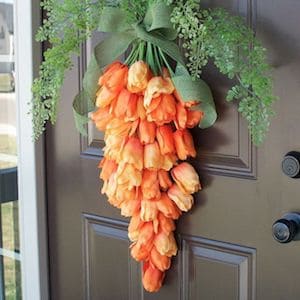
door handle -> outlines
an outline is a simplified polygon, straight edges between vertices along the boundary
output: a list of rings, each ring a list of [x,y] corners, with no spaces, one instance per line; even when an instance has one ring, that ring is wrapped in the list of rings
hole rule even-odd
[[[297,235],[300,231],[300,214],[295,212],[291,212],[282,216],[282,218],[273,223],[272,229],[272,233],[275,240],[281,243],[288,243],[293,240],[295,240]]]

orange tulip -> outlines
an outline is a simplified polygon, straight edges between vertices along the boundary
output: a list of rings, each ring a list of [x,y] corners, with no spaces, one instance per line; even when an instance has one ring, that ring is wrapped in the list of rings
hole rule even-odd
[[[176,104],[176,117],[175,124],[177,128],[178,129],[182,129],[186,128],[186,126],[188,115],[187,110],[180,102]]]
[[[160,199],[156,201],[157,209],[162,213],[163,213],[165,217],[173,219],[178,219],[181,214],[181,212],[175,204],[169,197],[167,194],[168,193],[161,193],[161,195]]]
[[[188,101],[184,101],[180,95],[177,90],[173,90],[175,91],[173,93],[176,98],[181,104],[182,105],[185,107],[189,108],[197,104],[199,102],[197,101],[192,100]]]
[[[144,223],[141,219],[140,216],[139,212],[138,214],[132,216],[132,217],[129,223],[128,228],[128,236],[131,242],[132,241],[136,241],[138,240],[139,232],[140,234],[140,229]]]
[[[141,226],[139,235],[138,240],[138,244],[144,245],[148,247],[152,246],[152,243],[154,235],[154,231],[152,222],[146,222]]]
[[[153,142],[155,143],[148,144],[144,146],[144,167],[148,169],[155,170],[160,169],[162,162],[162,158],[159,147],[157,142]]]
[[[131,256],[137,261],[143,261],[147,259],[149,257],[150,253],[149,247],[146,246],[138,243],[135,243],[131,245]]]
[[[102,86],[98,92],[97,91],[96,105],[97,107],[104,108],[111,104],[116,97],[117,97],[119,92],[117,91],[113,91],[109,90],[106,86]]]
[[[125,143],[125,138],[121,136],[110,135],[106,135],[105,138],[105,147],[103,148],[104,152],[104,156],[111,160],[120,161],[120,156],[123,149],[123,147]]]
[[[158,269],[152,266],[148,263],[144,263],[143,270],[143,276],[142,280],[144,288],[149,292],[156,292],[161,288],[164,277],[164,273],[162,272]]]
[[[171,232],[168,234],[162,231],[160,231],[155,237],[153,242],[157,250],[161,255],[165,255],[169,257],[174,256],[177,254],[177,247],[175,239],[173,233]]]
[[[124,118],[125,115],[130,104],[132,95],[127,89],[123,88],[114,102],[112,103],[111,108],[111,113],[115,115],[118,118]]]
[[[114,196],[110,196],[112,197],[108,197],[108,199],[107,199],[110,204],[115,207],[120,208],[120,206],[122,202],[122,200],[118,199]]]
[[[185,211],[186,212],[191,209],[192,206],[194,201],[193,198],[193,196],[189,194],[186,194],[179,188],[177,184],[173,184],[171,188],[168,191],[168,195],[171,200],[173,200],[181,211]]]
[[[98,166],[103,169],[102,170],[100,174],[100,178],[104,180],[108,180],[111,175],[116,172],[118,166],[116,162],[113,160],[108,159],[104,157]]]
[[[138,61],[131,65],[128,72],[128,78],[127,89],[132,93],[137,93],[142,92],[146,89],[148,82],[149,81],[151,77],[151,73],[149,68],[147,64],[143,61]]]
[[[173,133],[172,129],[170,125],[165,125],[157,128],[156,136],[160,149],[160,151],[162,155],[175,152],[175,148],[174,144]]]
[[[107,66],[102,76],[100,76],[98,84],[101,86],[105,85],[114,74],[117,70],[122,69],[124,65],[120,62],[118,61],[116,61]]]
[[[178,158],[176,154],[170,153],[162,156],[162,162],[161,169],[168,171],[175,165],[177,164],[177,160]]]
[[[139,117],[137,113],[137,106],[138,96],[135,94],[131,94],[130,97],[130,99],[127,105],[125,113],[124,121],[128,122],[129,121],[134,121],[138,119]]]
[[[174,86],[170,78],[165,78],[158,76],[150,79],[147,86],[145,93],[144,101],[144,105],[145,107],[149,107],[153,98],[155,98],[159,96],[163,93],[164,94],[171,94],[174,90]]]
[[[160,191],[158,177],[157,171],[154,171],[145,169],[143,172],[143,175],[141,185],[141,189],[143,197],[143,199],[148,199],[159,198],[160,196]]]
[[[156,126],[154,122],[149,122],[146,120],[141,120],[139,124],[139,128],[138,133],[139,131],[139,138],[142,144],[145,144],[154,143],[155,139],[156,131]]]
[[[137,199],[137,192],[136,188],[128,189],[128,185],[126,184],[121,184],[123,185],[118,184],[116,189],[114,197],[115,197],[115,201],[116,207],[120,208],[121,203],[125,201],[128,201],[133,199]]]
[[[147,114],[147,120],[150,121],[155,121],[157,125],[161,125],[172,122],[175,118],[176,113],[176,109],[175,100],[173,96],[169,94],[163,94],[158,98],[161,98],[157,107],[156,108],[152,110],[153,107],[151,106],[146,110]]]
[[[130,137],[127,142],[124,146],[124,148],[122,152],[121,159],[123,163],[128,163],[133,165],[136,169],[141,170],[143,169],[144,151],[143,147],[139,139],[135,137]]]
[[[196,126],[196,125],[200,123],[204,116],[204,113],[202,111],[196,110],[189,110],[187,113],[187,118],[186,127],[188,128],[192,128]]]
[[[159,226],[160,230],[167,234],[167,235],[171,232],[175,230],[175,225],[174,221],[170,218],[165,217],[165,215],[161,213],[159,213],[158,216]]]
[[[91,114],[91,118],[94,122],[98,130],[102,131],[106,130],[106,127],[109,122],[113,119],[113,117],[109,112],[109,107],[104,107],[106,108],[100,108]]]
[[[162,255],[157,251],[156,247],[153,247],[150,254],[150,263],[155,267],[161,271],[164,271],[169,269],[171,264],[171,260],[170,257],[163,255]]]
[[[142,221],[147,222],[155,220],[157,217],[158,210],[157,209],[156,205],[156,201],[146,200],[143,199],[141,202],[141,206],[140,217]]]
[[[175,131],[173,135],[175,144],[176,151],[178,156],[180,160],[186,160],[188,156],[196,157],[196,151],[194,145],[193,139],[191,134],[188,130],[184,129],[185,130],[179,130]]]
[[[115,68],[116,64],[110,68],[103,78],[100,77],[99,81],[100,85],[107,87],[110,91],[115,92],[120,92],[122,88],[126,86],[127,84],[128,71],[128,67],[126,65],[122,64]]]
[[[128,199],[124,201],[120,204],[121,214],[121,215],[126,217],[130,217],[138,213],[139,212],[141,203],[139,199]]]
[[[130,131],[131,131],[132,125],[134,123],[130,122],[125,122],[124,120],[116,118],[115,118],[106,126],[106,130],[105,135],[108,136],[113,135],[125,137],[128,136]]]
[[[103,186],[101,190],[102,195],[103,194],[106,194],[109,198],[112,197],[114,197],[116,192],[117,186],[117,181],[116,177],[117,175],[116,173],[112,173],[109,179],[104,181]]]
[[[164,170],[159,170],[158,173],[158,177],[160,188],[164,191],[165,191],[172,186],[172,182],[171,180],[168,172]]]
[[[130,191],[132,188],[140,186],[142,182],[142,171],[139,170],[135,168],[132,164],[124,163],[123,162],[118,166],[117,175],[117,183],[120,185],[125,185],[125,183]]]
[[[177,183],[178,186],[182,191],[183,192],[187,194],[191,194],[196,192],[201,188],[198,175],[193,167],[189,163],[185,162],[184,162],[173,168],[171,172],[173,180]]]

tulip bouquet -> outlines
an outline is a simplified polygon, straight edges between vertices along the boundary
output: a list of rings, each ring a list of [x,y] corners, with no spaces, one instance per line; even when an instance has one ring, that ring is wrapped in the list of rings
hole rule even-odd
[[[183,102],[173,84],[167,69],[162,67],[160,75],[155,76],[147,63],[142,60],[138,60],[129,65],[115,62],[108,66],[99,80],[99,88],[96,100],[97,109],[92,115],[92,119],[99,130],[105,131],[105,140],[104,157],[100,163],[101,170],[100,177],[104,182],[102,192],[107,195],[109,203],[120,209],[123,216],[131,218],[128,229],[128,237],[132,241],[131,254],[135,260],[143,262],[143,285],[146,290],[152,292],[159,290],[162,284],[165,271],[170,268],[171,259],[177,252],[177,247],[173,232],[175,228],[174,220],[178,219],[182,212],[190,210],[193,204],[193,193],[197,192],[200,188],[199,178],[194,168],[187,162],[178,163],[196,155],[192,136],[188,129],[197,125],[203,117],[203,111],[190,109],[195,105],[195,101]]]
[[[60,88],[63,82],[65,70],[72,66],[71,55],[80,52],[81,45],[96,30],[109,34],[94,49],[83,80],[83,88],[73,101],[73,109],[76,127],[84,135],[90,118],[98,129],[105,132],[104,156],[99,165],[101,169],[100,177],[103,182],[102,193],[106,194],[110,204],[120,209],[123,216],[131,218],[128,229],[132,257],[143,264],[143,286],[149,292],[158,291],[162,285],[166,270],[170,268],[172,256],[176,255],[177,247],[174,235],[175,223],[182,213],[190,210],[193,204],[193,194],[201,189],[198,176],[194,168],[186,161],[188,157],[195,157],[196,153],[190,129],[198,125],[202,129],[212,126],[216,120],[217,116],[211,90],[201,78],[203,67],[211,60],[221,73],[234,80],[232,88],[228,91],[227,101],[239,100],[239,110],[248,122],[254,144],[261,144],[269,124],[269,118],[272,114],[271,105],[275,98],[272,94],[272,83],[265,55],[265,50],[255,38],[251,29],[238,17],[232,16],[223,9],[203,9],[199,0],[44,0],[42,4],[47,17],[37,35],[39,41],[49,41],[52,47],[45,52],[45,59],[40,68],[40,77],[34,81],[32,110],[35,139],[41,134],[48,120],[55,122]],[[120,61],[122,54],[126,59]]]

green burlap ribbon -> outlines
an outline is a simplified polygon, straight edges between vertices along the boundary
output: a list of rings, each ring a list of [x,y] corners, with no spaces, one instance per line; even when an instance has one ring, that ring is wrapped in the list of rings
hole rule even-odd
[[[184,101],[200,101],[196,108],[198,108],[204,112],[204,117],[199,125],[200,128],[206,128],[213,125],[217,117],[214,103],[211,91],[207,84],[202,79],[193,80],[185,67],[185,64],[179,48],[175,41],[177,34],[170,21],[170,16],[173,8],[161,2],[154,2],[148,9],[143,21],[137,24],[128,24],[125,13],[120,8],[114,7],[105,7],[101,13],[98,31],[110,33],[110,35],[98,44],[94,49],[83,80],[83,89],[75,98],[73,104],[73,108],[75,123],[78,130],[84,135],[86,135],[86,127],[85,125],[88,121],[88,113],[96,109],[94,104],[98,87],[98,79],[105,67],[120,57],[128,48],[132,43],[138,40],[150,43],[157,47],[175,61],[177,66],[171,77],[175,87]]]

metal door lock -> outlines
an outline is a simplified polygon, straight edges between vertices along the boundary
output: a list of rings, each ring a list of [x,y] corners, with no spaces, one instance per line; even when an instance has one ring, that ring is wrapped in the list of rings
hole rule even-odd
[[[282,169],[283,173],[289,177],[294,178],[299,178],[300,176],[300,152],[295,151],[291,151],[286,154],[282,162]]]
[[[275,240],[281,243],[287,243],[293,240],[295,240],[298,235],[300,231],[300,214],[295,212],[284,214],[282,218],[278,220],[273,224],[272,229],[273,236]]]

